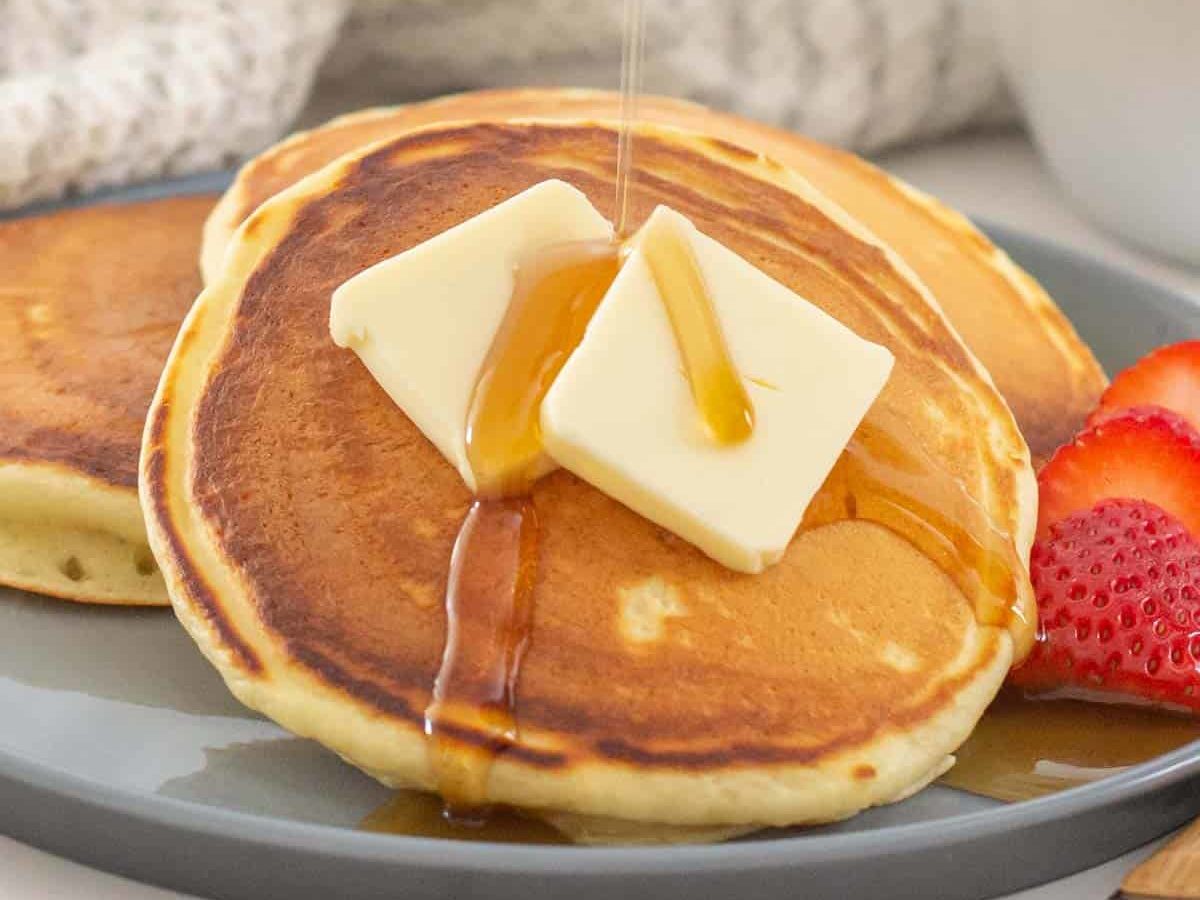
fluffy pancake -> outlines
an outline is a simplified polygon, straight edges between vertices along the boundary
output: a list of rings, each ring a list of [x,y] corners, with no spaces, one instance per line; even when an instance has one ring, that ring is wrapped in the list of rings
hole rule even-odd
[[[148,550],[137,494],[137,460],[145,414],[174,336],[200,285],[195,263],[201,225],[213,205],[214,197],[185,197],[125,205],[103,205],[0,223],[0,330],[6,337],[0,345],[0,582],[76,601],[165,605],[168,601],[162,579]]]
[[[780,129],[671,98],[645,96],[638,111],[645,118],[706,133],[768,155],[797,170],[899,253],[929,286],[957,330],[988,369],[1012,409],[1038,464],[1076,433],[1107,382],[1095,358],[1045,291],[961,215],[851,154]],[[247,163],[206,224],[202,269],[209,280],[215,275],[233,230],[264,200],[351,149],[437,121],[530,116],[562,118],[615,116],[619,95],[601,91],[525,89],[472,92],[397,108],[369,110],[339,118],[318,129],[294,136]]]
[[[549,177],[573,183],[608,215],[613,201],[615,131],[603,123],[458,123],[413,133],[343,158],[266,203],[239,228],[222,271],[193,306],[163,374],[143,439],[141,490],[151,541],[180,620],[240,699],[394,786],[433,788],[422,719],[446,640],[443,597],[452,545],[471,499],[457,474],[351,355],[335,347],[328,333],[329,296],[346,279]],[[968,601],[943,572],[893,532],[861,520],[800,532],[781,562],[760,577],[734,574],[562,470],[540,481],[534,495],[542,530],[532,638],[516,690],[520,740],[497,759],[487,786],[490,801],[590,815],[689,826],[783,824],[832,820],[898,797],[939,772],[995,693],[1013,658],[1010,632],[977,623]],[[1036,488],[1026,445],[992,382],[905,264],[793,172],[726,143],[668,128],[644,126],[639,132],[635,219],[662,202],[897,357],[895,372],[878,402],[907,425],[910,439],[960,481],[1026,560],[1036,517]],[[670,607],[649,629],[628,623]],[[463,728],[465,746],[481,737]]]

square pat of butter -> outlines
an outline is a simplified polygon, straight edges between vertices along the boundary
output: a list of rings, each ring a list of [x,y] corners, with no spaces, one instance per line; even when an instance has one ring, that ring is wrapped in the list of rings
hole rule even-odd
[[[889,377],[894,360],[889,350],[865,340],[814,305],[697,230],[684,216],[660,206],[652,217],[669,217],[688,241],[719,320],[735,366],[755,407],[755,427],[750,437],[740,444],[721,446],[709,437],[690,391],[671,323],[639,243],[647,230],[634,237],[634,248],[593,318],[583,340],[554,383],[541,406],[541,423],[546,450],[556,462],[638,513],[682,537],[725,566],[754,574],[780,559],[812,499]]]
[[[342,284],[333,294],[329,327],[335,344],[353,349],[378,383],[457,470],[470,489],[477,488],[466,451],[466,421],[478,374],[512,297],[516,265],[542,249],[562,242],[611,240],[612,227],[580,190],[560,180],[548,179],[410,249],[370,267]],[[547,458],[544,470],[554,467]]]

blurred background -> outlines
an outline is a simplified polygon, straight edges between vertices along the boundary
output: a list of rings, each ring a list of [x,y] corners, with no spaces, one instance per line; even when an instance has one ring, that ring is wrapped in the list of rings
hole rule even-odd
[[[1,196],[8,206],[51,196],[62,189],[220,167],[264,147],[295,125],[312,125],[340,112],[477,87],[528,84],[618,86],[623,0],[140,0],[0,0],[0,141],[4,142]],[[827,141],[868,150],[1013,116],[982,7],[970,0],[647,0],[645,89],[702,101],[804,131]]]
[[[646,90],[700,100],[869,154],[1026,122],[1061,186],[1087,216],[1152,253],[1200,263],[1200,120],[1194,98],[1200,95],[1200,3],[1195,0],[647,0]],[[290,131],[350,110],[478,87],[529,84],[617,87],[623,0],[0,0],[0,207],[14,207],[76,191],[232,166]]]

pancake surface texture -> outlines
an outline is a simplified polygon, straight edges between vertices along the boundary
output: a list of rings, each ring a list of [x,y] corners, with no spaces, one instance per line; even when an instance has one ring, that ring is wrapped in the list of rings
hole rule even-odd
[[[612,214],[615,130],[593,122],[461,123],[417,132],[341,160],[260,207],[238,232],[222,272],[195,303],[163,375],[142,446],[142,489],[152,544],[180,619],[240,699],[392,785],[432,789],[423,718],[445,643],[444,595],[451,549],[471,499],[459,476],[349,353],[334,346],[328,331],[330,295],[346,279],[549,177],[582,189],[604,215]],[[1009,668],[1013,644],[1007,629],[977,624],[968,601],[945,574],[907,542],[868,521],[844,522],[799,533],[780,563],[758,577],[735,574],[561,470],[540,481],[533,492],[542,531],[531,643],[516,688],[520,739],[497,758],[488,782],[489,800],[526,807],[685,826],[747,826],[829,821],[897,798],[937,774],[984,710]],[[1005,404],[923,288],[899,260],[791,171],[723,143],[672,128],[640,128],[634,221],[664,202],[690,217],[700,229],[897,356],[894,375],[878,401],[906,423],[914,441],[957,477],[1027,560],[1036,514],[1036,489],[1026,447]]]
[[[1078,431],[1107,382],[1098,362],[1045,291],[963,217],[927,195],[895,179],[860,158],[793,133],[691,103],[665,97],[645,96],[639,102],[639,115],[648,120],[683,127],[736,143],[792,167],[899,253],[929,287],[964,340],[989,371],[1013,411],[1036,461],[1040,464]],[[367,110],[337,119],[320,128],[294,136],[247,163],[207,224],[202,264],[207,280],[216,274],[233,231],[261,202],[349,150],[438,121],[487,119],[495,121],[510,117],[599,118],[616,116],[620,97],[610,92],[568,89],[520,89],[471,92],[398,108]]]
[[[0,583],[72,600],[101,603],[167,604],[166,589],[148,548],[137,493],[137,462],[146,411],[177,329],[201,285],[195,261],[201,227],[216,198],[203,195],[124,205],[104,205],[0,222],[0,330],[6,337],[0,345]]]

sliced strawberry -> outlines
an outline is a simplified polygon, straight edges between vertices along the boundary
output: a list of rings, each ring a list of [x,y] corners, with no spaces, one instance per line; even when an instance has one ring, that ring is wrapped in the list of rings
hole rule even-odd
[[[1086,431],[1113,420],[1127,417],[1142,418],[1154,416],[1162,417],[1174,423],[1176,427],[1185,430],[1190,430],[1200,435],[1200,432],[1189,420],[1175,412],[1164,407],[1148,404],[1136,406],[1105,409],[1099,407],[1090,414],[1082,431]]]
[[[1103,499],[1132,498],[1152,502],[1171,514],[1191,533],[1200,537],[1200,434],[1177,415],[1156,409],[1140,408],[1124,412],[1080,433],[1073,442],[1060,448],[1039,474],[1040,499],[1038,537],[1046,537],[1051,526],[1082,510],[1087,510]]]
[[[1029,658],[1009,675],[1014,684],[1035,691],[1071,689],[1200,710],[1200,546],[1179,521],[1152,503],[1120,499],[1103,501],[1056,524],[1034,546],[1031,559],[1031,576],[1039,606],[1039,640]]]
[[[1153,405],[1175,411],[1200,431],[1200,340],[1191,340],[1163,347],[1149,354],[1117,376],[1101,397],[1098,408],[1089,421],[1089,425],[1119,410],[1131,407]]]

